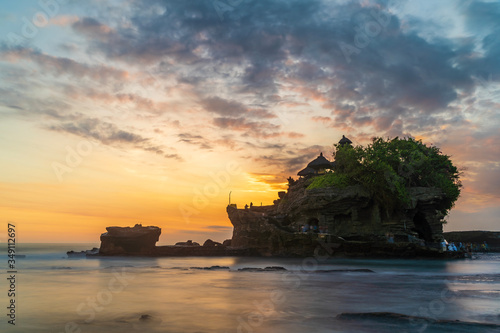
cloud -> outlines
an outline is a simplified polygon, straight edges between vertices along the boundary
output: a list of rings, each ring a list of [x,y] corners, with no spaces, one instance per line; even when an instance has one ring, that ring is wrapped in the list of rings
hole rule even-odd
[[[171,158],[181,160],[180,156],[176,154],[166,153],[162,147],[152,143],[150,139],[144,137],[138,134],[120,129],[114,124],[108,122],[104,122],[96,118],[83,118],[83,117],[75,121],[69,122],[63,122],[56,125],[51,125],[47,127],[49,130],[73,134],[84,138],[96,140],[107,145],[125,145],[151,152],[164,156],[166,158]]]
[[[218,117],[213,119],[213,122],[217,127],[230,130],[237,131],[245,132],[245,136],[253,137],[258,138],[266,138],[277,137],[282,135],[282,133],[278,131],[281,127],[279,125],[275,125],[267,122],[249,121],[242,117],[238,118]]]
[[[77,16],[73,15],[58,15],[52,18],[51,18],[49,23],[53,25],[62,26],[68,26],[73,24],[79,21],[79,19]]]
[[[111,79],[116,80],[125,80],[128,76],[128,72],[101,65],[87,65],[68,58],[51,56],[35,50],[21,47],[9,48],[5,47],[0,48],[0,55],[6,59],[15,62],[23,60],[35,63],[43,70],[45,74],[50,73],[55,76],[69,75],[74,78],[81,79],[85,77],[101,82],[107,82]]]
[[[217,114],[221,116],[225,116],[238,117],[244,115],[248,111],[246,107],[241,103],[234,101],[230,101],[217,97],[211,97],[205,99],[201,101],[201,104],[206,111]]]
[[[80,19],[73,22],[72,26],[74,30],[95,40],[107,40],[107,38],[115,36],[113,31],[110,27],[106,25],[101,23],[95,19],[90,17],[85,17]]]
[[[326,158],[332,160],[332,158],[328,156],[332,148],[315,145],[297,149],[285,150],[281,147],[276,147],[273,149],[271,154],[261,155],[252,158],[255,161],[266,166],[282,179],[286,179],[290,176],[294,177],[298,171],[302,169],[322,152],[323,152]]]
[[[201,95],[207,94],[200,102],[204,109],[221,117],[215,124],[234,128],[251,127],[250,122],[242,122],[240,117],[271,118],[274,114],[265,107],[255,111],[238,100],[212,96],[210,87],[200,85],[205,82],[231,82],[232,88],[224,87],[229,93],[241,95],[255,94],[265,100],[267,96],[275,96],[286,87],[294,89],[303,99],[320,102],[328,109],[334,110],[335,123],[353,126],[371,126],[378,131],[393,132],[394,120],[402,120],[402,132],[408,127],[424,128],[446,123],[444,115],[451,104],[472,93],[475,86],[471,76],[481,61],[472,59],[470,47],[455,40],[443,38],[425,39],[414,30],[405,29],[401,20],[384,2],[368,1],[362,5],[355,2],[332,4],[321,1],[286,1],[274,0],[263,3],[251,2],[241,3],[233,10],[239,12],[239,20],[221,20],[212,5],[204,1],[172,2],[167,7],[161,2],[154,2],[165,10],[144,11],[141,2],[132,2],[133,14],[127,26],[113,28],[92,18],[84,18],[73,24],[74,30],[87,37],[92,48],[101,52],[108,58],[133,63],[170,62],[179,66],[177,71],[185,77],[197,76],[200,82],[191,81]],[[356,27],[370,24],[379,24],[380,32],[349,61],[338,44],[345,43],[355,47]],[[496,43],[489,43],[489,52],[494,56]],[[415,24],[422,23],[414,17]],[[130,25],[135,29],[133,34]]]
[[[233,227],[229,226],[211,225],[205,227],[203,228],[211,231],[222,232],[232,231],[233,229]]]
[[[203,136],[199,135],[194,135],[187,133],[180,133],[179,135],[178,133],[179,140],[180,142],[184,142],[189,144],[196,145],[201,149],[205,149],[209,150],[214,148],[213,147]]]

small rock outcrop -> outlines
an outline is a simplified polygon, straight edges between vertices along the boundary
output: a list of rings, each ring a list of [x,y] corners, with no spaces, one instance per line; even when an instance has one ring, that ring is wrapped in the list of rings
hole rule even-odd
[[[185,242],[178,242],[174,245],[176,246],[187,247],[199,247],[200,245],[199,243],[195,242],[191,241],[193,240],[189,240]]]
[[[161,228],[154,226],[143,227],[141,224],[137,224],[133,227],[106,227],[107,232],[102,234],[100,238],[101,244],[99,251],[99,255],[154,255],[156,252],[156,247],[155,245],[158,240],[161,233]]]
[[[204,242],[203,247],[212,247],[221,246],[224,245],[218,242],[216,242],[210,239],[208,239]]]
[[[90,250],[87,250],[76,252],[72,250],[67,252],[67,256],[70,258],[79,258],[89,256],[97,255],[99,252],[99,248],[95,248],[95,247]]]

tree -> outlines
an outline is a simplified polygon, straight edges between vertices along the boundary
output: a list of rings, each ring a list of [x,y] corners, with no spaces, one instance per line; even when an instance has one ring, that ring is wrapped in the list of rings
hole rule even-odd
[[[445,196],[443,212],[446,216],[459,196],[462,185],[459,178],[461,173],[452,163],[449,156],[442,154],[439,148],[423,144],[421,140],[406,138],[401,139],[397,137],[392,139],[375,138],[367,147],[336,144],[334,156],[336,161],[335,176],[328,176],[335,180],[328,182],[332,185],[342,179],[342,183],[351,185],[359,184],[365,187],[379,204],[389,210],[406,206],[410,202],[409,187],[433,187],[440,188]]]

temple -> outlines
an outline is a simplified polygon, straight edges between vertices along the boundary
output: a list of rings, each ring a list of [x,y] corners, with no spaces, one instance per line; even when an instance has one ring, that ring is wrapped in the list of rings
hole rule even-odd
[[[324,174],[328,170],[334,170],[335,165],[335,161],[330,162],[329,160],[324,157],[322,151],[319,156],[308,164],[306,167],[298,172],[297,175],[301,177],[308,178],[316,175],[320,175]],[[339,141],[339,145],[343,146],[347,144],[352,144],[352,141],[343,135],[341,140]]]
[[[380,206],[369,191],[360,185],[353,185],[342,188],[332,186],[310,189],[308,187],[314,178],[328,172],[334,172],[336,161],[330,161],[321,154],[298,173],[299,180],[289,179],[288,191],[279,193],[279,199],[275,200],[274,205],[254,207],[250,209],[238,209],[233,205],[227,207],[228,216],[234,227],[232,242],[233,247],[250,249],[258,255],[273,256],[306,256],[313,255],[319,241],[330,248],[335,247],[344,254],[376,255],[405,256],[414,256],[420,253],[424,256],[437,256],[439,243],[443,238],[443,217],[442,210],[446,195],[437,187],[413,187],[408,189],[411,199],[410,203],[405,207],[390,212]],[[351,140],[344,136],[339,142],[340,146],[353,144]]]

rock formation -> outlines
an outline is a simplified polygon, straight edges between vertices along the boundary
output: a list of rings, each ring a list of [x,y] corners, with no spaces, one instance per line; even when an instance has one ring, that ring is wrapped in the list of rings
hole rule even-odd
[[[95,248],[95,247],[90,250],[86,250],[77,252],[73,251],[69,251],[67,252],[67,256],[70,258],[79,258],[88,256],[97,255],[99,252],[99,248]]]
[[[165,246],[155,246],[161,233],[161,228],[154,226],[143,227],[141,224],[137,224],[133,227],[106,227],[107,232],[101,235],[101,245],[98,252],[94,248],[93,250],[77,252],[71,251],[67,252],[68,257],[79,257],[118,256],[243,256],[254,255],[255,253],[247,249],[235,249],[230,246],[232,241],[226,240],[223,244],[208,239],[201,247],[199,243],[190,240],[183,242],[179,242],[175,245]]]
[[[161,228],[154,226],[150,226],[144,227],[140,224],[136,224],[133,228],[127,227],[106,227],[107,232],[100,235],[101,245],[99,251],[99,255],[154,255],[156,252],[156,247],[155,245],[158,240],[161,233]]]
[[[254,207],[250,209],[237,209],[233,206],[227,206],[228,215],[234,227],[232,242],[233,247],[251,249],[260,255],[269,256],[310,256],[320,251],[355,253],[369,255],[375,253],[411,256],[421,254],[425,255],[426,250],[422,245],[426,244],[430,255],[437,254],[431,247],[437,248],[442,238],[442,226],[443,220],[442,208],[445,198],[440,189],[418,187],[410,188],[411,203],[403,208],[390,211],[381,208],[365,189],[359,185],[339,189],[334,187],[307,190],[307,179],[301,179],[290,185],[288,192],[272,206]],[[392,239],[388,243],[388,234]],[[304,227],[310,231],[303,232]]]

